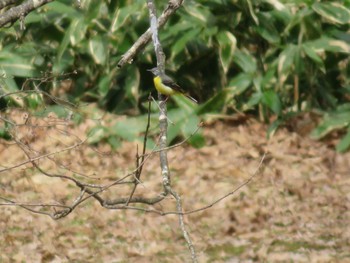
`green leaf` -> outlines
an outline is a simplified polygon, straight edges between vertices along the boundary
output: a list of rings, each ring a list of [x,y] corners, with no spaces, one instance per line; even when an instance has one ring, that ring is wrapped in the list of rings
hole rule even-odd
[[[91,144],[94,144],[99,142],[103,139],[107,137],[108,131],[108,130],[105,126],[100,125],[93,127],[88,133],[88,137],[87,142]]]
[[[130,14],[127,9],[131,7],[132,6],[126,6],[128,7],[121,8],[117,8],[113,16],[110,29],[111,33],[113,33],[119,29],[126,21]]]
[[[67,30],[63,38],[57,51],[56,61],[58,61],[55,63],[59,63],[68,46],[70,41],[70,37],[72,30],[72,23],[69,28]]]
[[[197,109],[197,114],[199,115],[207,113],[216,112],[217,112],[221,111],[224,106],[226,102],[227,96],[229,92],[228,88],[219,92],[213,97],[203,104],[200,105],[198,111]]]
[[[9,129],[5,126],[6,127],[0,126],[0,138],[1,138],[5,140],[10,140],[12,137],[8,130]]]
[[[53,67],[53,73],[57,74],[61,74],[63,72],[68,68],[73,65],[74,61],[74,54],[70,53],[72,52],[65,51],[60,58],[60,59],[55,61]]]
[[[193,134],[197,129],[200,122],[200,119],[195,115],[193,114],[188,116],[188,118],[184,119],[181,124],[181,130],[182,134],[185,139],[189,138],[188,142],[193,146],[197,148],[202,147],[205,143],[204,137],[200,134],[199,130],[194,134]],[[192,136],[191,137],[191,138],[188,137]]]
[[[262,85],[263,79],[261,74],[257,74],[259,75],[256,75],[252,78],[253,86],[257,92],[258,91],[261,92],[262,90]]]
[[[335,112],[340,113],[345,111],[349,111],[350,113],[350,103],[345,103],[343,104],[342,104],[338,106],[337,107],[335,111]]]
[[[234,54],[234,61],[244,72],[249,73],[255,73],[257,69],[257,64],[255,59],[251,54],[250,56],[250,52],[244,50],[244,51],[237,49]]]
[[[348,128],[347,133],[340,141],[336,146],[336,150],[339,152],[343,152],[347,151],[350,147],[350,128]]]
[[[174,124],[168,126],[168,142],[172,142],[175,138],[179,136],[180,132],[181,132],[182,122],[188,115],[180,108],[176,108],[178,109],[172,109],[168,111],[168,117]]]
[[[61,42],[57,52],[56,61],[59,62],[66,51],[71,42],[72,46],[76,45],[85,39],[85,34],[87,29],[87,25],[85,20],[84,17],[78,16],[78,18],[73,19],[66,32]]]
[[[179,94],[175,94],[177,95],[173,95],[172,98],[176,103],[178,106],[180,108],[186,112],[188,114],[193,114],[198,107],[198,105],[189,99],[184,96],[185,95]]]
[[[97,20],[99,15],[102,16],[103,16],[105,11],[102,7],[105,5],[104,1],[87,1],[88,3],[86,7],[85,5],[85,13],[84,15],[88,21],[90,21]]]
[[[111,17],[111,21],[110,32],[113,33],[119,30],[123,30],[123,27],[127,26],[129,20],[133,22],[137,20],[133,18],[135,17],[134,16],[139,14],[142,9],[145,5],[145,1],[136,1],[131,4],[123,5],[120,4],[114,13],[112,19]],[[129,30],[131,29],[132,30],[134,28],[129,28]]]
[[[233,96],[238,95],[242,93],[252,84],[253,74],[249,73],[241,73],[237,75],[237,76],[230,80],[229,85],[228,83],[228,88]]]
[[[346,127],[350,124],[350,114],[349,110],[344,112],[339,112],[328,114],[325,116],[321,124],[316,127],[310,134],[311,138],[316,139],[320,139],[322,138],[331,132],[335,130],[340,129]]]
[[[1,98],[4,98],[6,102],[20,107],[24,107],[25,105],[25,99],[22,97],[24,96],[18,96],[18,94],[14,94],[10,95],[8,94],[12,92],[16,92],[20,89],[19,88],[17,84],[14,79],[15,78],[10,77],[6,77],[4,78],[0,78],[0,96],[4,96]]]
[[[82,14],[72,7],[71,3],[68,5],[65,4],[61,2],[55,1],[46,5],[45,4],[45,9],[47,9],[47,12],[55,12],[60,14],[64,14],[70,17],[73,17],[82,16]]]
[[[193,28],[188,31],[188,32],[185,33],[184,32],[182,36],[176,40],[175,41],[172,46],[171,48],[172,54],[171,56],[174,57],[182,51],[188,43],[189,41],[194,40],[195,40],[201,30],[201,28]]]
[[[147,116],[139,116],[141,117],[131,118],[131,117],[124,120],[119,121],[113,126],[111,130],[111,134],[116,135],[126,140],[131,141],[137,139],[140,134],[145,130],[147,122]]]
[[[271,90],[268,90],[263,92],[262,101],[262,103],[269,107],[275,114],[280,115],[282,110],[282,105],[280,99],[278,95],[275,91]]]
[[[107,74],[109,75],[102,76],[99,81],[98,84],[98,90],[99,94],[101,97],[105,97],[108,93],[110,89],[111,80],[112,76],[112,74]]]
[[[277,30],[274,24],[273,25],[273,20],[270,14],[268,14],[260,13],[259,15],[258,13],[259,21],[259,26],[256,26],[255,29],[262,37],[270,43],[275,44],[279,43],[280,41],[280,34]]]
[[[268,3],[273,6],[274,9],[280,11],[281,13],[281,11],[285,12],[288,11],[288,8],[282,3],[278,0],[264,0],[262,1]]]
[[[108,144],[113,148],[111,149],[115,149],[114,150],[118,148],[122,145],[122,141],[116,136],[109,136],[107,139]]]
[[[290,34],[293,28],[294,29],[295,27],[299,28],[305,21],[307,17],[311,16],[314,12],[306,6],[307,7],[302,8],[295,13],[292,9],[290,11],[296,14],[292,15],[287,26],[286,26],[281,34],[282,36],[286,36]]]
[[[173,122],[168,127],[168,142],[172,142],[175,138],[180,136],[185,139],[191,136],[197,128],[200,121],[199,117],[193,112],[189,113],[181,107],[176,109],[172,109],[168,111],[168,118]],[[201,140],[198,136],[192,135],[195,137],[194,141],[189,140],[189,143],[194,146],[197,145],[200,147],[200,140]],[[199,132],[196,133],[201,136]]]
[[[278,72],[280,83],[284,83],[287,79],[288,75],[292,73],[293,68],[296,57],[300,55],[298,54],[299,48],[295,45],[290,44],[292,45],[287,46],[287,48],[283,50],[279,56],[278,61]]]
[[[44,117],[48,116],[52,112],[56,114],[58,118],[65,119],[71,116],[73,112],[71,109],[63,107],[62,105],[49,105],[51,106],[46,106],[43,110],[37,111],[35,111],[35,116],[40,117]]]
[[[124,88],[126,92],[127,96],[130,100],[134,102],[135,105],[137,105],[140,96],[139,92],[140,80],[140,73],[136,67],[129,67],[128,73],[126,77],[125,83],[125,87]]]
[[[70,43],[73,45],[71,46],[75,46],[79,43],[86,38],[87,24],[84,18],[82,16],[81,18],[75,19],[72,21],[69,30],[70,30],[69,35]]]
[[[0,95],[6,94],[11,92],[15,92],[19,90],[19,88],[13,77],[2,77],[4,78],[0,78],[1,83],[2,82],[0,86],[1,93]]]
[[[181,32],[186,32],[192,29],[193,27],[194,26],[187,22],[189,21],[178,21],[180,22],[173,25],[172,24],[171,30],[167,30],[163,32],[160,34],[161,42],[166,42],[173,43],[175,38],[176,40],[179,36]]]
[[[212,26],[214,27],[206,27],[204,31],[203,29],[203,34],[199,35],[201,36],[201,39],[211,39],[212,35],[213,37],[218,35],[218,27],[216,26]],[[211,46],[211,44],[207,45],[210,46]]]
[[[206,143],[204,136],[198,133],[196,134],[194,134],[188,141],[193,147],[198,148],[204,147]]]
[[[28,108],[32,109],[36,109],[39,106],[43,104],[43,98],[42,94],[32,93],[34,94],[28,94],[30,95],[26,96],[26,100],[28,105]]]
[[[260,103],[261,100],[263,95],[262,94],[259,90],[258,92],[253,93],[250,97],[247,103],[243,105],[242,110],[244,111],[249,110],[253,108],[259,103]]]
[[[350,22],[350,10],[339,3],[335,3],[329,2],[323,3],[317,2],[312,5],[313,10],[324,18],[331,22],[331,23],[342,24],[349,24]]]
[[[276,119],[271,125],[269,125],[267,132],[267,137],[268,139],[272,137],[280,126],[284,123],[284,121],[280,119]]]
[[[188,14],[188,18],[191,20],[192,24],[204,24],[208,22],[208,17],[210,16],[210,12],[208,8],[206,6],[200,5],[197,2],[196,4],[192,4],[184,5],[183,7]]]
[[[25,19],[25,23],[27,26],[31,24],[39,23],[45,19],[45,16],[44,15],[37,12],[32,12],[28,14]]]
[[[220,61],[223,68],[225,74],[226,74],[233,59],[233,55],[236,48],[236,45],[237,41],[235,37],[231,32],[227,31],[221,31],[217,36],[217,40],[219,44],[219,51]]]
[[[184,137],[186,138],[192,135],[197,128],[199,123],[200,123],[200,119],[194,114],[190,114],[192,115],[187,115],[187,117],[183,122],[182,120],[181,130]]]
[[[261,84],[260,84],[262,88],[271,88],[275,87],[276,83],[276,70],[277,70],[276,66],[272,65],[274,66],[270,66],[263,76],[262,81],[261,79]]]
[[[95,63],[98,64],[102,65],[106,63],[107,55],[107,46],[105,42],[102,38],[101,36],[97,36],[95,37],[89,41],[89,52],[91,55]]]
[[[14,76],[23,77],[34,77],[36,73],[37,73],[35,68],[32,63],[30,58],[23,57],[20,55],[10,51],[4,49],[0,53],[0,75],[2,75],[8,77]]]
[[[350,45],[344,41],[339,40],[326,37],[322,37],[318,39],[313,41],[305,42],[304,45],[308,46],[314,50],[316,52],[322,52],[326,51],[333,52],[338,53],[336,52],[346,53],[350,53]]]
[[[315,49],[308,45],[303,44],[302,47],[302,48],[306,55],[318,65],[319,65],[322,71],[325,72],[325,66],[322,59],[321,58],[316,52]]]
[[[246,1],[248,5],[249,12],[256,25],[259,25],[259,21],[254,11],[253,6],[250,0],[246,0]]]

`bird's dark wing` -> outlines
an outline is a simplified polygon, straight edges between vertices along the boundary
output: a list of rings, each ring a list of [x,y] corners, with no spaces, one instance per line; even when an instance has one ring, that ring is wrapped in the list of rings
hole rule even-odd
[[[186,93],[180,86],[169,77],[167,76],[162,76],[161,78],[164,85],[165,85],[171,88],[180,93]]]
[[[161,78],[164,85],[169,87],[176,91],[176,92],[180,93],[184,95],[191,100],[196,103],[198,103],[198,101],[186,93],[177,83],[173,81],[170,77],[166,76],[163,75]]]

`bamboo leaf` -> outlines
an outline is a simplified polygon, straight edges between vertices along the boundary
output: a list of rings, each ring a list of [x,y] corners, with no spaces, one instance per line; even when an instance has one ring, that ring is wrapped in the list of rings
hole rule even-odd
[[[225,73],[227,73],[228,70],[231,63],[233,59],[233,55],[235,51],[236,47],[237,41],[235,37],[232,33],[228,31],[223,31],[225,32],[220,32],[217,37],[217,39],[219,43],[219,49],[220,61],[222,66]]]
[[[329,22],[337,24],[349,24],[350,22],[350,10],[339,3],[325,2],[326,3],[318,2],[317,2],[312,5],[313,10],[324,18],[328,20]]]
[[[103,40],[102,37],[98,36],[90,40],[88,45],[89,47],[89,52],[91,55],[95,63],[98,64],[102,65],[106,63],[107,55],[107,46]]]

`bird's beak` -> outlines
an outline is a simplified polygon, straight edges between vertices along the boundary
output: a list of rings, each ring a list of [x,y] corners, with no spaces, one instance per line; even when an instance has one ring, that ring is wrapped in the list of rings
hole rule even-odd
[[[153,69],[148,69],[146,70],[151,72],[152,70]]]

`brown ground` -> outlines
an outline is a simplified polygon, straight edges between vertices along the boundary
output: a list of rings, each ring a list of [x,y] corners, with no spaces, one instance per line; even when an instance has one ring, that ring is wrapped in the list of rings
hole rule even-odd
[[[267,154],[261,171],[251,183],[211,208],[186,217],[187,226],[196,248],[200,262],[350,262],[350,154],[337,154],[324,143],[314,141],[283,129],[277,132],[271,140],[266,139],[266,126],[250,119],[244,124],[234,125],[219,123],[203,128],[208,145],[202,149],[196,150],[185,145],[170,151],[169,156],[173,186],[182,197],[184,209],[189,210],[199,208],[210,203],[233,190],[253,174],[265,151]],[[96,201],[90,200],[65,218],[55,221],[46,216],[33,214],[18,207],[0,206],[0,262],[190,262],[190,256],[178,225],[178,219],[176,215],[161,216],[142,212],[104,209]],[[6,196],[19,201],[42,202],[72,202],[77,194],[74,187],[56,179],[47,178],[28,166],[0,174],[0,196]],[[87,148],[78,149],[55,157],[55,161],[84,174],[102,177],[102,181],[120,176],[133,169],[136,143],[126,143],[113,155],[105,155]],[[157,156],[147,161],[142,178],[144,183],[138,190],[138,194],[154,196],[161,191]],[[28,142],[36,141],[37,150],[49,152],[71,142],[59,140],[56,134],[31,134]],[[17,163],[21,156],[18,148],[1,143],[0,159],[3,166]],[[154,208],[165,211],[174,210],[174,201],[170,198]],[[53,162],[41,162],[47,170],[65,171]],[[86,133],[86,124],[72,130],[79,136]],[[113,197],[120,195],[117,187],[109,195]],[[100,146],[99,151],[107,151],[107,146]]]

